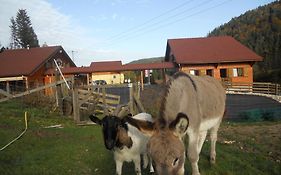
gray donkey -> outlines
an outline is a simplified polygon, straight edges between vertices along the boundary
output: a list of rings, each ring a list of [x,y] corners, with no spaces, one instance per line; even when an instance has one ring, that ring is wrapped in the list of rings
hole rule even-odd
[[[225,111],[225,102],[226,98],[225,91],[219,81],[209,76],[204,76],[200,77],[178,72],[172,78],[168,83],[164,98],[161,105],[159,116],[154,123],[146,122],[131,118],[127,118],[128,122],[137,127],[143,132],[151,136],[151,137],[148,143],[148,151],[155,163],[157,173],[160,175],[184,175],[185,151],[185,147],[182,140],[185,135],[188,135],[189,141],[188,146],[187,144],[188,157],[192,166],[192,175],[200,175],[198,165],[199,155],[209,129],[210,132],[211,147],[210,156],[210,162],[215,164],[216,154],[215,148],[217,139],[217,133]]]

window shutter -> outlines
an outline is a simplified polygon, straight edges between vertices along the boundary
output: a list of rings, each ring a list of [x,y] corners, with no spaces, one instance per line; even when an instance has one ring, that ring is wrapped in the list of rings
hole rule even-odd
[[[233,69],[232,68],[228,68],[227,71],[227,77],[233,77]]]
[[[248,73],[250,69],[246,67],[244,68],[243,69],[243,75],[246,77],[248,77],[249,74]]]

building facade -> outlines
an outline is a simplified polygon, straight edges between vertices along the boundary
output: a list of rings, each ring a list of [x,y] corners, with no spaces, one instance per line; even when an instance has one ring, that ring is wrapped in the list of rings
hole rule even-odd
[[[175,39],[169,39],[167,43],[166,55],[165,56],[165,61],[175,63],[180,71],[186,72],[192,74],[201,76],[204,75],[208,75],[212,76],[221,81],[235,82],[252,83],[253,81],[253,66],[256,61],[262,61],[262,57],[259,56],[249,49],[237,41],[233,38],[228,36],[221,36],[219,37],[191,38]]]

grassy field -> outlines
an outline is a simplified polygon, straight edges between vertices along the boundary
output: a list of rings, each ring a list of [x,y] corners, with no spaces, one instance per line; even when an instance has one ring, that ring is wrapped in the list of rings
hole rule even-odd
[[[115,174],[115,166],[112,153],[108,151],[104,148],[100,127],[95,125],[89,126],[76,126],[71,119],[65,118],[55,113],[50,113],[47,109],[27,108],[16,102],[0,103],[0,147],[3,146],[23,131],[24,127],[24,111],[28,111],[28,129],[24,136],[3,151],[0,151],[0,174],[3,175],[9,174],[13,175],[22,174],[26,175],[35,174],[74,174],[85,175],[89,174],[102,175],[110,175]],[[281,133],[281,121],[277,122],[241,123],[234,123],[224,122],[219,132],[219,140],[217,146],[217,165],[211,166],[208,161],[209,149],[209,141],[206,141],[200,156],[199,166],[202,174],[216,175],[214,174],[229,175],[258,174],[281,175]],[[132,163],[127,163],[123,168],[124,175],[130,175],[134,174]],[[56,125],[61,124],[64,128],[44,128],[47,126]],[[186,170],[190,172],[189,162],[186,160]],[[144,175],[149,174],[148,170],[144,170]],[[224,141],[233,141],[233,143],[227,142]]]

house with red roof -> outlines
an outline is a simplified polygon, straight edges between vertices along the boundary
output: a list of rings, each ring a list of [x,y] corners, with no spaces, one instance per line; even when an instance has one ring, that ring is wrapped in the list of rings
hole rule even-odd
[[[55,65],[54,60],[56,60],[58,64],[61,68],[66,67],[77,67],[68,55],[61,46],[52,46],[50,47],[40,47],[27,49],[25,48],[21,49],[7,50],[3,50],[0,54],[0,83],[1,87],[7,89],[6,87],[14,88],[17,87],[33,88],[44,84],[53,82],[55,77],[47,75],[46,76],[46,72],[50,69],[54,69]]]
[[[189,38],[175,39],[169,39],[167,42],[166,52],[165,57],[165,61],[175,63],[180,71],[181,71],[196,75],[209,75],[223,81],[253,83],[253,66],[256,61],[262,61],[262,57],[261,57],[239,42],[233,38],[229,36],[219,36],[217,37]]]
[[[106,81],[107,84],[119,84],[124,83],[124,74],[122,71],[122,62],[120,61],[104,61],[102,62],[92,62],[90,65],[90,69],[92,70],[91,74],[91,78],[90,76],[92,82],[99,80],[103,80]]]

